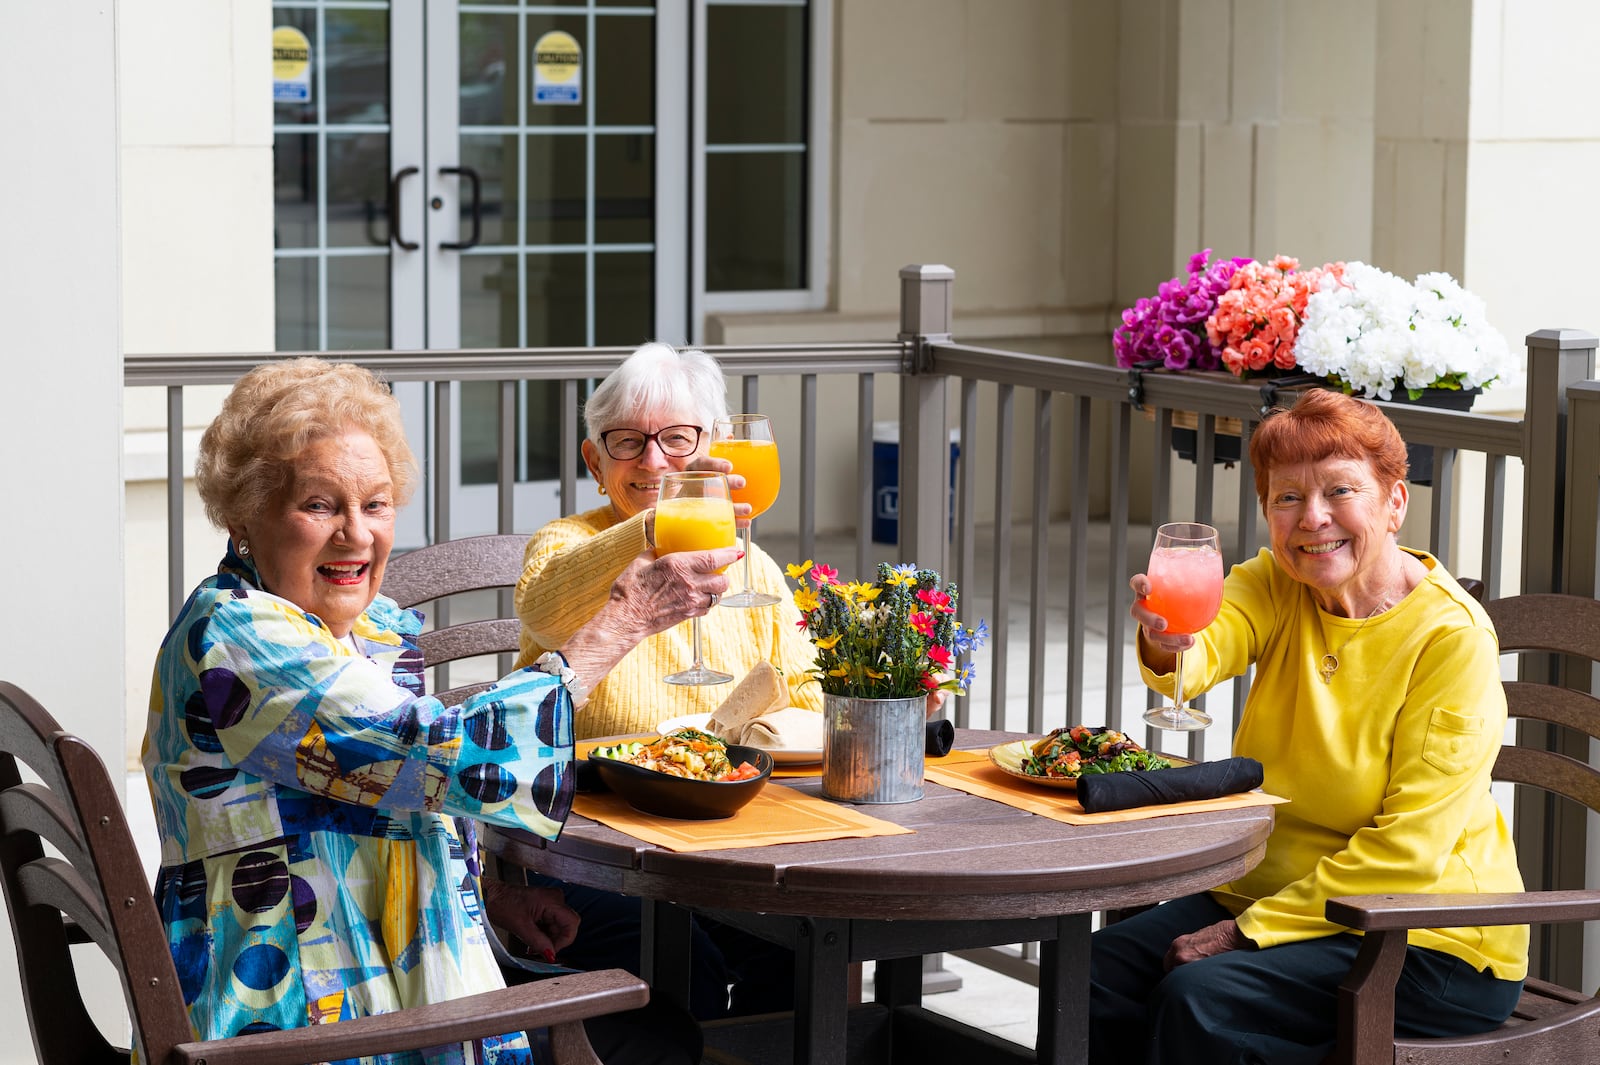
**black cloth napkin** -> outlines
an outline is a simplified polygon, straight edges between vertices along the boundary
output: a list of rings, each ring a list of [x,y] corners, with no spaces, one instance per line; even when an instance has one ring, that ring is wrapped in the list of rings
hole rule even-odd
[[[1248,791],[1260,787],[1263,781],[1263,767],[1256,759],[1242,757],[1232,757],[1224,760],[1162,770],[1117,772],[1084,776],[1077,783],[1077,796],[1084,810],[1092,814],[1148,805],[1195,801]]]
[[[925,752],[927,756],[941,757],[949,753],[953,745],[954,735],[954,724],[947,719],[937,719],[926,722],[926,731]]]

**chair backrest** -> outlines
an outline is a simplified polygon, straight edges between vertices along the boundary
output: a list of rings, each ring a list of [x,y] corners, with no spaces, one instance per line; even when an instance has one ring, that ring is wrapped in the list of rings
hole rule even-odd
[[[1487,601],[1485,608],[1496,628],[1502,653],[1545,653],[1570,656],[1589,661],[1600,661],[1600,601],[1580,596],[1555,594],[1526,594]],[[1600,811],[1600,772],[1578,759],[1557,751],[1508,744],[1501,749],[1493,773],[1494,779],[1539,788]],[[1511,719],[1542,722],[1563,727],[1586,737],[1600,739],[1600,699],[1584,691],[1536,681],[1515,680],[1503,683]]]
[[[165,1062],[171,1047],[193,1038],[166,938],[114,783],[96,752],[78,737],[65,733],[37,701],[12,684],[0,682],[0,874],[18,956],[25,1006],[40,1065],[108,1065],[128,1062],[129,1051],[110,1045],[91,1020],[75,975],[70,944],[89,941],[99,947],[119,973],[135,1036],[146,1062]],[[24,782],[20,766],[26,765],[40,783]],[[60,855],[46,853],[46,842]]]
[[[478,536],[443,542],[390,558],[381,589],[403,607],[413,607],[466,592],[494,589],[509,593],[521,575],[527,535],[510,534]],[[436,627],[418,640],[427,667],[437,667],[460,659],[503,653],[519,651],[520,622],[507,607],[499,617],[450,625],[448,607],[442,601],[432,612]],[[489,686],[492,680],[446,688],[433,693],[449,706]]]

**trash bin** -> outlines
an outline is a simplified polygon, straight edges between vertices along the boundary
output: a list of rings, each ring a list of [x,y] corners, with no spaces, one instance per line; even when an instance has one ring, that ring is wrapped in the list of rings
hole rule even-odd
[[[873,509],[871,527],[872,541],[879,543],[898,543],[899,449],[898,421],[878,421],[873,423]],[[959,429],[950,429],[950,522],[949,535],[953,536],[954,520],[954,493],[956,478],[956,462],[959,455]]]

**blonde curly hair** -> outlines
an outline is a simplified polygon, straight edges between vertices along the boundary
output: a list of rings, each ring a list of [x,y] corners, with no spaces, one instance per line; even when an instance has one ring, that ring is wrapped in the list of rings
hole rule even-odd
[[[196,484],[208,518],[219,530],[247,523],[263,513],[272,497],[291,482],[295,463],[312,442],[353,428],[372,436],[387,461],[398,507],[409,499],[417,477],[417,463],[405,437],[399,405],[383,380],[371,371],[349,363],[332,363],[317,357],[302,357],[259,365],[239,379],[201,439],[196,466]]]

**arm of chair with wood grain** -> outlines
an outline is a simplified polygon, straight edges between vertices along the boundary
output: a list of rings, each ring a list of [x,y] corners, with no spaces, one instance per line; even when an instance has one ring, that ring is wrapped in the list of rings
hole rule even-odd
[[[1326,919],[1363,933],[1363,942],[1354,965],[1339,990],[1338,1051],[1328,1060],[1335,1065],[1368,1065],[1395,1060],[1394,1012],[1395,990],[1405,957],[1409,929],[1577,922],[1600,919],[1600,891],[1537,891],[1488,894],[1408,894],[1336,897],[1326,901]],[[1536,1039],[1546,1045],[1557,1028],[1566,1027],[1572,1032],[1571,1054],[1562,1060],[1585,1060],[1594,1048],[1591,1019],[1600,1012],[1600,1001],[1543,981],[1531,980],[1515,1015],[1527,1022],[1516,1034],[1505,1030],[1451,1041],[1456,1044],[1475,1041],[1492,1042],[1516,1061],[1514,1043],[1520,1039]],[[1533,1004],[1544,1001],[1559,1007],[1593,1002],[1591,1010],[1574,1012],[1541,1025],[1542,1015],[1549,1012]]]

